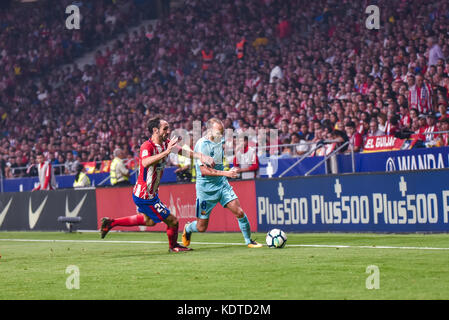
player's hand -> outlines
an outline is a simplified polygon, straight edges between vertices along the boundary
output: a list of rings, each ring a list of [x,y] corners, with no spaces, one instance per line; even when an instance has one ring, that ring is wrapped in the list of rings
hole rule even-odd
[[[239,171],[238,173],[238,168],[234,167],[233,168],[226,172],[228,172],[228,178],[233,178],[233,179],[238,177]]]
[[[201,154],[200,161],[207,166],[213,168],[215,165],[214,159],[212,157],[204,155],[205,154]]]
[[[176,146],[177,146],[178,141],[178,137],[176,137],[171,140],[170,141],[167,147],[167,149],[170,153],[172,149]]]

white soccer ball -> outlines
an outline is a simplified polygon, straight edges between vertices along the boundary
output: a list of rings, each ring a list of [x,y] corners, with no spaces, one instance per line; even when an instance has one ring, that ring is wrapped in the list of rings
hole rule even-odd
[[[266,242],[269,248],[283,248],[285,245],[287,240],[287,236],[285,232],[279,229],[272,229],[267,233],[266,238]]]

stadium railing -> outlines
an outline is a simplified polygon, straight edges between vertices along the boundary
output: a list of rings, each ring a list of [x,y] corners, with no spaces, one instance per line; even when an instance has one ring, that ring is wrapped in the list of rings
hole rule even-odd
[[[347,141],[335,150],[330,153],[330,154],[325,156],[323,160],[322,160],[312,168],[306,173],[305,172],[305,176],[307,176],[317,168],[323,164],[324,162],[325,166],[325,172],[328,173],[328,167],[327,169],[328,164],[327,163],[328,159],[329,159],[337,154],[342,149],[345,147],[350,145],[350,141]],[[352,163],[352,170],[353,174],[355,172],[355,168],[354,153],[353,148],[349,148],[351,149]]]
[[[294,144],[285,144],[269,146],[260,147],[261,149],[274,148],[294,147],[306,145],[316,145],[309,150],[304,154],[299,156],[300,158],[294,163],[280,174],[279,177],[282,177],[290,171],[297,166],[307,158],[321,149],[326,145],[342,142],[338,140],[322,140],[317,142],[305,142]],[[350,141],[346,141],[344,144],[331,151],[328,153],[323,154],[324,159],[311,169],[306,175],[310,174],[312,172],[317,168],[324,163],[325,167],[325,172],[328,172],[328,160],[340,152],[344,148],[351,145]],[[355,167],[354,152],[353,148],[349,148],[350,150],[352,162],[352,172],[355,172]],[[296,157],[295,155],[291,157]]]
[[[304,142],[293,144],[284,144],[264,146],[258,146],[257,149],[258,155],[263,154],[263,149],[275,149],[275,152],[270,152],[268,157],[277,157],[282,156],[279,151],[287,147],[295,150],[297,146],[308,145],[316,145],[302,155],[289,155],[288,158],[295,158],[299,157],[297,161],[281,173],[280,177],[284,177],[291,170],[307,158],[313,155],[318,155],[317,152],[320,149],[324,150],[324,154],[319,154],[324,157],[320,162],[306,172],[305,175],[308,175],[321,165],[325,164],[325,172],[329,174],[328,169],[329,159],[332,161],[334,156],[342,150],[347,144],[342,145],[328,153],[323,146],[336,142],[332,140],[323,140],[318,142]],[[449,131],[434,131],[436,132],[422,133],[423,136],[431,136],[434,138],[429,140],[423,147],[429,148],[435,146],[436,136],[442,134],[449,133]],[[106,173],[110,171],[100,171],[105,162],[106,161],[97,161],[95,162],[87,162],[90,166],[90,173],[97,173],[101,172]],[[74,174],[63,173],[63,170],[58,170],[58,168],[65,167],[65,164],[54,164],[55,172],[55,176],[70,176]],[[6,177],[0,170],[0,192],[5,192],[4,182],[11,178]],[[356,172],[353,148],[349,148],[346,154],[350,153],[351,157],[352,172]],[[110,178],[109,175],[105,178],[101,177],[100,179],[104,179],[96,186],[104,186]],[[25,172],[29,169],[29,165],[28,167],[17,167],[12,169]],[[130,177],[136,174],[137,170],[134,165],[131,169]],[[126,163],[127,165],[136,159],[128,159]],[[330,161],[331,170],[332,172],[332,162]],[[109,169],[108,165],[103,167]]]
[[[87,174],[100,173],[108,173],[110,170],[110,164],[113,160],[104,160],[100,161],[95,161],[81,162],[84,166],[84,168],[88,170]],[[55,175],[74,175],[74,173],[62,173],[61,174],[62,170],[56,170],[59,168],[64,168],[67,166],[64,164],[51,164],[54,169]],[[35,165],[28,166],[16,167],[12,168],[12,170],[23,171],[25,172]],[[125,163],[126,167],[131,163],[137,160],[133,158],[134,159],[129,159]],[[5,176],[1,178],[7,179]]]

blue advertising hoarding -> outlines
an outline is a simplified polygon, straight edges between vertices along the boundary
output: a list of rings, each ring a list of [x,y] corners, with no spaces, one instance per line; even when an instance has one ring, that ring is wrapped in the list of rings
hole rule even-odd
[[[442,170],[367,174],[358,174],[286,178],[262,179],[256,180],[256,199],[258,219],[258,231],[267,231],[273,228],[280,228],[285,231],[296,232],[409,232],[449,232],[449,170]]]
[[[386,152],[381,152],[360,154],[356,154],[355,158],[356,172],[371,172],[394,171],[423,170],[449,168],[449,147],[441,147],[439,148],[424,148]],[[346,167],[341,167],[341,172],[351,172],[350,161],[350,156],[345,156],[349,158],[344,162]]]
[[[441,147],[439,148],[422,148],[407,150],[385,152],[365,153],[354,153],[354,160],[355,172],[380,172],[399,171],[422,170],[449,168],[449,147]],[[299,160],[299,157],[285,157],[270,158],[260,158],[260,169],[259,173],[260,177],[268,177],[267,169],[269,165],[272,169],[272,177],[277,177],[293,164]],[[299,164],[290,169],[284,176],[304,176],[307,172],[325,158],[321,156],[316,157],[309,157],[305,159]],[[352,159],[350,154],[337,154],[336,159],[338,173],[352,173]],[[324,163],[309,174],[311,175],[319,175],[326,174]]]

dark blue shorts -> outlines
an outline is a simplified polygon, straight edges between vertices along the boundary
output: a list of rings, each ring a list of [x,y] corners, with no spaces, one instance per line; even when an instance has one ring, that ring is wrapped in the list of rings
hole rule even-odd
[[[164,220],[170,215],[170,210],[162,203],[157,195],[152,199],[148,200],[137,197],[133,193],[133,200],[137,207],[138,212],[143,213],[156,223],[162,222]]]

